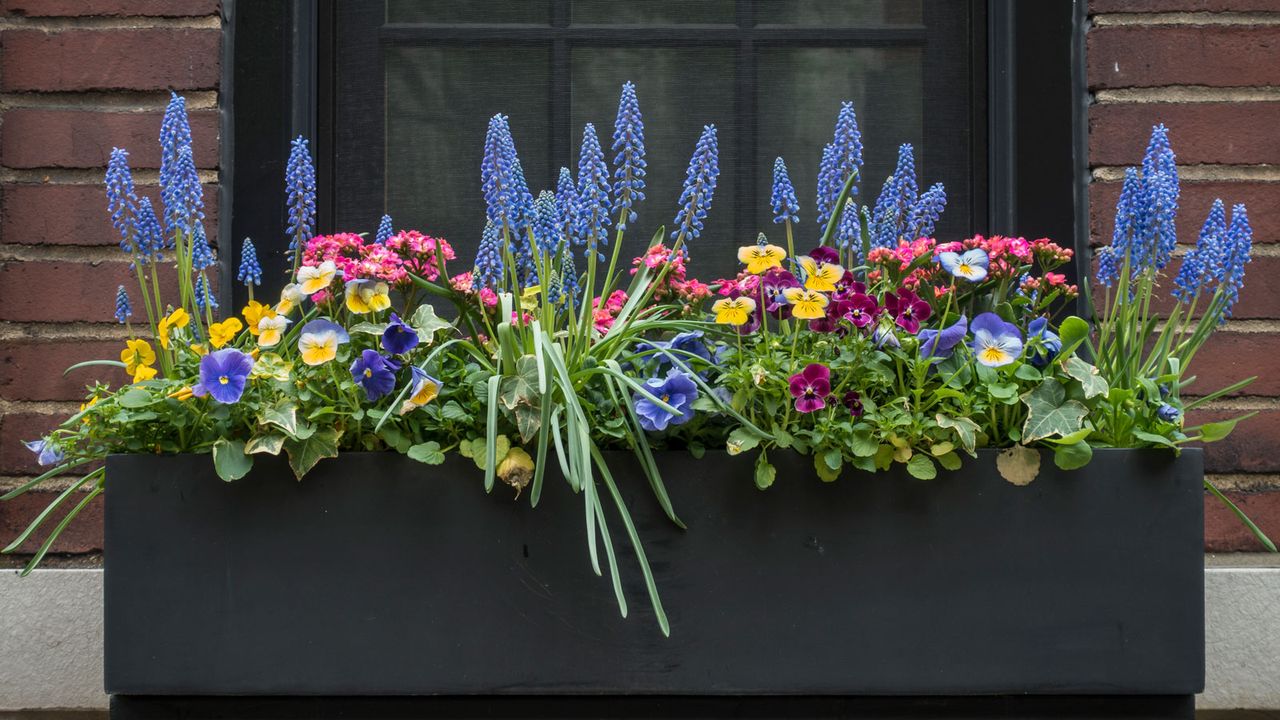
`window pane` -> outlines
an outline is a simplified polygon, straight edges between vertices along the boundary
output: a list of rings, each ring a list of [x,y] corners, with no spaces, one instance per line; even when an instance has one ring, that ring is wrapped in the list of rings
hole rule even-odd
[[[531,23],[544,24],[550,21],[550,0],[387,0],[387,21],[394,23]]]
[[[825,27],[854,27],[889,24],[918,24],[922,22],[922,0],[755,0],[756,24],[792,24]],[[957,0],[941,0],[945,2],[957,2]]]
[[[624,251],[627,258],[640,254],[659,225],[670,228],[676,213],[688,163],[704,124],[717,125],[720,173],[713,203],[701,237],[690,244],[695,266],[701,274],[730,271],[737,262],[731,250],[739,240],[734,233],[739,166],[735,143],[748,128],[741,128],[735,118],[735,78],[733,49],[595,48],[575,50],[572,55],[572,106],[573,148],[575,163],[584,122],[594,122],[612,171],[614,155],[609,149],[622,82],[634,81],[644,121],[647,157],[646,200],[637,207],[637,221],[629,226]]]
[[[735,22],[735,1],[731,0],[573,0],[572,5],[572,22],[586,24],[726,24]]]
[[[509,115],[513,133],[531,187],[541,187],[549,181],[544,161],[549,135],[549,49],[536,47],[394,47],[386,55],[387,89],[385,171],[386,207],[397,228],[413,228],[448,238],[467,259],[473,255],[485,220],[479,170],[487,120],[499,111]],[[365,108],[364,112],[379,112],[379,108]],[[363,151],[378,152],[379,148],[370,147]]]

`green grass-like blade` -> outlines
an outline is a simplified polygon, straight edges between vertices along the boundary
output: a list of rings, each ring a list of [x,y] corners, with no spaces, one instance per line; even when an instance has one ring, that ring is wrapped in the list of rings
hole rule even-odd
[[[103,492],[104,485],[100,479],[94,490],[87,494],[85,498],[80,501],[55,528],[19,575],[23,577],[29,575],[40,563],[58,537],[82,510],[99,495]]]
[[[86,458],[62,464],[50,469],[37,477],[10,491],[0,497],[0,501],[10,500],[23,494],[47,480],[63,472],[84,465],[100,458]]]
[[[486,492],[492,492],[496,473],[496,446],[498,407],[498,396],[500,376],[495,374],[488,379],[487,384],[486,453],[486,463],[484,479],[484,488]]]
[[[1237,506],[1211,483],[1208,479],[1204,479],[1204,486],[1208,490],[1231,510],[1269,552],[1276,553],[1277,548],[1274,542]]]
[[[106,468],[100,468],[91,472],[67,488],[45,507],[11,543],[0,551],[0,555],[11,553],[23,544],[47,519],[59,507],[81,487],[91,480],[104,475]]]
[[[601,536],[605,547],[607,560],[612,584],[619,607],[620,614],[625,619],[628,615],[628,608],[621,582],[619,570],[612,541],[608,528],[607,521],[597,495],[594,505],[595,514],[598,521]]]

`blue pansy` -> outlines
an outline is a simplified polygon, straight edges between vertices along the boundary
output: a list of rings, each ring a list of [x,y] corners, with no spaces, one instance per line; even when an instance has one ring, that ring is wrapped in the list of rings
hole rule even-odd
[[[204,355],[201,359],[199,367],[199,382],[192,387],[193,394],[200,397],[207,395],[222,404],[233,404],[239,401],[245,389],[247,380],[255,361],[251,356],[235,348],[227,348]]]
[[[957,321],[951,325],[940,330],[934,329],[922,329],[917,336],[920,342],[920,352],[922,357],[926,358],[945,359],[951,356],[955,347],[963,341],[967,333],[968,327],[967,318],[962,314]]]
[[[1027,334],[1028,343],[1033,346],[1029,356],[1031,364],[1038,368],[1046,367],[1057,355],[1061,351],[1062,343],[1060,337],[1055,333],[1048,329],[1048,319],[1044,317],[1038,317],[1028,325]]]
[[[44,466],[53,465],[62,462],[65,458],[65,453],[55,444],[48,437],[33,441],[24,441],[24,445],[31,451],[37,455],[37,461],[40,466]]]
[[[1000,367],[1014,362],[1021,356],[1023,348],[1021,332],[1015,325],[1006,322],[994,313],[989,312],[978,315],[969,326],[974,336],[970,346],[978,362],[989,367]]]
[[[419,336],[414,329],[402,321],[400,317],[393,311],[390,316],[388,324],[381,337],[381,342],[384,349],[391,354],[400,354],[407,353],[419,344]]]
[[[690,377],[678,369],[672,368],[664,378],[649,378],[645,383],[646,390],[677,411],[673,413],[638,393],[633,396],[634,408],[642,428],[647,431],[653,432],[665,430],[668,426],[684,424],[693,418],[694,414],[692,406],[698,395],[697,386]]]
[[[352,378],[365,390],[368,400],[375,401],[392,391],[395,386],[395,372],[400,369],[400,364],[394,360],[383,356],[373,349],[365,349],[349,368]]]
[[[1157,417],[1163,421],[1172,423],[1178,421],[1181,416],[1181,411],[1169,403],[1161,403],[1156,412]]]
[[[974,248],[961,253],[951,252],[942,252],[937,255],[937,262],[953,276],[962,278],[972,282],[979,282],[987,277],[989,265],[989,257],[985,250]]]

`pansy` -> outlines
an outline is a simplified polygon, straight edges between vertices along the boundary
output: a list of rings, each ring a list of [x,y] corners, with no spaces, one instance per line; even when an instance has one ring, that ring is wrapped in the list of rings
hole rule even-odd
[[[837,290],[837,283],[842,282],[845,272],[844,268],[835,263],[821,262],[810,256],[802,256],[797,260],[804,273],[804,287],[810,290],[822,292],[831,292]]]
[[[979,248],[973,248],[962,253],[952,252],[942,252],[938,254],[937,260],[943,268],[954,276],[966,279],[971,282],[979,282],[987,277],[990,260],[986,251]]]
[[[920,330],[921,322],[927,319],[931,313],[931,306],[910,290],[901,289],[896,293],[887,293],[884,302],[886,310],[898,326],[909,333],[914,334]]]
[[[712,305],[712,310],[715,314],[715,322],[721,324],[727,324],[735,326],[740,326],[747,323],[756,307],[755,301],[747,297],[739,297],[735,298],[721,298]]]
[[[1181,416],[1181,411],[1174,406],[1168,403],[1161,403],[1156,412],[1157,417],[1163,421],[1173,423],[1178,421]]]
[[[843,335],[847,329],[841,326],[840,322],[851,309],[851,301],[840,299],[830,301],[826,309],[824,317],[810,320],[809,329],[814,332],[823,333],[839,333]]]
[[[791,272],[781,268],[775,268],[769,270],[761,276],[759,289],[765,305],[764,310],[777,317],[784,318],[790,317],[791,307],[782,295],[787,288],[797,288],[801,286],[799,282]]]
[[[243,328],[243,324],[237,317],[230,317],[223,321],[218,323],[211,324],[208,329],[210,344],[215,348],[220,348],[232,341],[235,337]]]
[[[835,264],[839,263],[839,253],[837,249],[829,246],[818,246],[808,253],[808,257],[820,263]]]
[[[292,322],[287,316],[274,314],[265,315],[259,319],[257,329],[258,345],[262,347],[273,347],[279,343],[286,328]]]
[[[299,354],[305,364],[315,366],[331,361],[336,357],[338,346],[349,341],[349,336],[344,328],[326,318],[319,318],[309,322],[301,328],[298,343]]]
[[[361,279],[347,281],[345,288],[345,303],[348,310],[357,314],[363,314],[384,310],[390,307],[389,287],[386,282]]]
[[[816,363],[810,363],[801,372],[789,377],[789,389],[791,394],[795,399],[795,409],[801,413],[809,413],[826,408],[826,399],[831,395],[830,372],[829,367]]]
[[[429,375],[423,369],[411,365],[411,383],[409,391],[409,397],[402,403],[399,413],[404,414],[427,404],[437,397],[442,387],[442,383],[437,379]]]
[[[190,323],[190,317],[186,310],[182,308],[178,308],[165,317],[161,319],[158,325],[157,333],[161,346],[167,349],[169,347],[170,333],[175,329],[185,328]]]
[[[844,317],[850,321],[854,326],[862,329],[873,323],[880,312],[880,308],[874,299],[868,295],[856,293],[845,300],[845,307]]]
[[[1061,350],[1062,344],[1060,337],[1055,333],[1048,329],[1048,319],[1044,317],[1038,317],[1028,325],[1027,338],[1028,342],[1032,347],[1029,357],[1031,364],[1038,368],[1045,368]]]
[[[770,244],[763,245],[752,245],[739,248],[738,253],[738,260],[745,264],[747,272],[754,274],[763,273],[771,268],[782,267],[782,262],[786,257],[786,251],[778,246]]]
[[[397,314],[392,311],[388,324],[381,337],[382,346],[388,353],[399,354],[407,353],[419,344],[419,336],[413,328],[403,322]]]
[[[126,348],[120,352],[120,359],[125,365],[126,372],[132,376],[137,374],[139,368],[151,366],[156,362],[156,356],[152,346],[144,339],[131,339],[126,342]]]
[[[966,317],[962,314],[955,323],[941,330],[933,329],[924,329],[919,332],[920,350],[921,357],[928,358],[944,359],[951,356],[956,346],[962,342],[967,333],[968,326]]]
[[[275,311],[281,314],[288,314],[296,307],[301,304],[302,300],[308,295],[303,292],[301,285],[294,283],[290,283],[285,286],[281,292],[280,300],[276,306]]]
[[[900,348],[902,344],[891,327],[881,324],[876,327],[872,334],[872,340],[877,348],[882,348],[887,347]]]
[[[782,292],[784,298],[791,306],[794,317],[801,319],[815,319],[824,317],[826,307],[829,301],[826,296],[818,292],[802,288],[788,288]]]
[[[970,327],[974,336],[970,345],[978,362],[989,367],[998,367],[1010,364],[1021,356],[1023,349],[1021,333],[1017,327],[1004,321],[994,313],[988,312],[975,317]]]
[[[139,366],[133,374],[132,380],[134,384],[153,379],[157,374],[157,369],[152,366]]]
[[[383,356],[375,350],[365,349],[349,368],[352,378],[364,389],[369,400],[374,401],[391,392],[395,386],[395,372],[400,369],[400,364],[394,360]]]
[[[644,430],[653,432],[665,430],[669,425],[681,425],[692,419],[694,415],[692,406],[698,395],[697,386],[691,378],[679,369],[672,368],[664,378],[651,378],[645,381],[645,389],[677,412],[674,413],[658,405],[644,395],[637,393],[633,396],[633,404],[639,423]]]
[[[336,264],[331,260],[326,260],[316,266],[307,265],[299,268],[296,276],[300,291],[305,295],[311,295],[319,292],[329,287],[337,274]]]
[[[207,354],[201,358],[199,369],[199,382],[192,387],[192,393],[199,397],[210,396],[220,404],[233,404],[239,401],[245,389],[247,379],[255,362],[251,356],[237,349],[227,348]]]
[[[37,463],[41,466],[53,465],[62,462],[65,458],[65,453],[49,437],[32,441],[23,441],[24,446],[37,455]]]
[[[258,323],[261,318],[268,315],[274,315],[278,312],[273,307],[251,299],[246,305],[241,312],[250,333],[256,336],[258,333]]]
[[[859,417],[863,414],[864,408],[860,396],[856,391],[850,390],[845,393],[842,398],[842,403],[853,417]]]

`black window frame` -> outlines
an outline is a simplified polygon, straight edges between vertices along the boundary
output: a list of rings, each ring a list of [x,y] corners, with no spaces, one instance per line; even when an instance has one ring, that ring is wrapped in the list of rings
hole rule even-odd
[[[974,24],[973,53],[986,52],[986,63],[972,57],[975,116],[981,109],[988,132],[975,134],[972,183],[976,195],[985,184],[987,203],[973,208],[970,220],[975,232],[1046,236],[1077,249],[1072,281],[1082,276],[1088,262],[1087,94],[1084,73],[1085,0],[1039,0],[1032,4],[1009,0],[955,0],[966,3],[986,22]],[[382,138],[381,119],[372,113],[365,127],[336,127],[335,99],[341,91],[336,68],[335,37],[336,0],[291,0],[267,3],[244,0],[223,0],[224,27],[219,239],[223,252],[224,277],[233,277],[241,238],[252,237],[266,248],[273,231],[283,240],[285,221],[283,182],[289,139],[301,135],[314,139],[318,182],[318,231],[331,232],[338,202],[381,207],[382,187],[367,187],[336,197],[334,178],[335,133],[360,133],[360,137]],[[640,26],[574,26],[569,23],[569,0],[552,0],[551,25],[384,25],[366,38],[348,38],[344,41],[379,43],[551,43],[556,87],[567,87],[570,50],[575,43],[600,43],[730,45],[737,47],[738,117],[749,117],[755,105],[754,66],[750,56],[756,47],[819,43],[830,47],[920,43],[928,26],[816,29],[756,24],[751,0],[738,0],[734,25],[696,26],[686,30]],[[552,102],[551,157],[568,157],[570,137],[568,100]],[[744,226],[754,204],[756,167],[743,167],[748,181],[735,199],[735,221]],[[284,282],[282,253],[262,253],[267,294]],[[734,140],[745,166],[754,166],[755,133],[740,133]],[[245,302],[244,287],[224,281],[221,294],[237,308]],[[381,65],[362,70],[360,77],[380,77]],[[367,162],[382,163],[378,153],[369,153]],[[368,3],[371,12],[382,12],[381,3]]]

